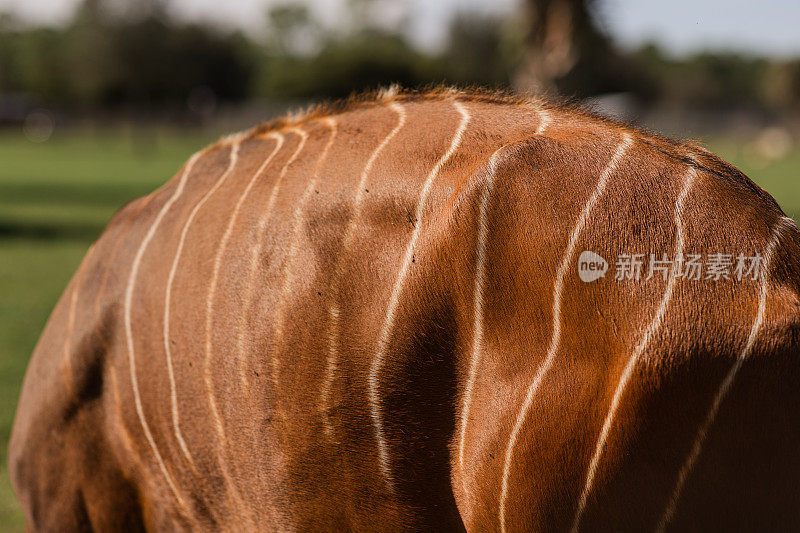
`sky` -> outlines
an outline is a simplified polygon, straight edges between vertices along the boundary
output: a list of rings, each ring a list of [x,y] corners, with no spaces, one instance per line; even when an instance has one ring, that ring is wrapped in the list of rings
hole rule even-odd
[[[800,1],[796,0],[645,0],[599,0],[600,20],[611,36],[624,46],[636,46],[648,41],[655,41],[673,53],[679,55],[702,49],[726,49],[782,56],[800,56]],[[390,22],[407,14],[412,37],[421,47],[434,48],[442,43],[449,18],[459,10],[504,14],[512,13],[519,0],[383,0],[386,15]],[[262,24],[267,7],[286,0],[169,0],[173,11],[182,18],[189,20],[209,20],[256,32]],[[54,24],[67,19],[78,0],[0,0],[0,11],[9,11],[32,22]],[[320,20],[341,21],[343,0],[306,0]]]

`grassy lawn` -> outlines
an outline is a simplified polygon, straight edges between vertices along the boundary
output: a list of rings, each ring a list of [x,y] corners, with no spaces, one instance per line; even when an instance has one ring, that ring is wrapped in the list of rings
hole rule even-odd
[[[733,164],[774,197],[786,214],[796,221],[800,221],[800,146],[796,146],[784,156],[769,162],[763,160],[753,155],[738,142],[727,140],[718,140],[709,143],[706,147]]]
[[[128,201],[154,189],[174,174],[189,155],[212,139],[208,135],[158,131],[133,134],[121,132],[83,133],[57,136],[43,144],[33,144],[17,133],[0,133],[0,448],[0,531],[22,531],[23,522],[11,490],[6,468],[6,449],[15,406],[28,357],[54,304],[89,245],[115,211]],[[734,141],[709,142],[709,147],[738,166],[775,197],[787,213],[795,219],[800,218],[800,147],[769,163],[753,160]]]

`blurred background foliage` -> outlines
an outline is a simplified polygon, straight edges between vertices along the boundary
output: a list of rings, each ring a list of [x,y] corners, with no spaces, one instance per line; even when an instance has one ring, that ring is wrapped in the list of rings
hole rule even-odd
[[[385,27],[367,0],[349,0],[346,27],[331,29],[317,21],[308,6],[297,2],[275,5],[265,12],[261,36],[178,21],[168,15],[163,2],[143,2],[136,10],[120,12],[103,0],[84,0],[69,23],[60,27],[29,27],[9,15],[0,15],[0,94],[15,96],[31,106],[47,106],[63,111],[100,112],[149,111],[154,117],[190,119],[214,103],[233,103],[256,99],[333,98],[391,83],[412,87],[435,83],[545,90],[567,96],[586,97],[606,93],[626,93],[647,105],[664,102],[686,107],[749,108],[766,114],[800,110],[800,61],[729,53],[701,53],[674,59],[651,43],[634,50],[619,50],[599,28],[593,0],[530,0],[522,3],[519,17],[508,20],[472,12],[458,13],[451,21],[445,46],[433,52],[415,47],[402,27]]]
[[[165,182],[193,152],[223,133],[245,128],[292,107],[395,83],[412,88],[432,84],[473,85],[552,94],[581,100],[607,114],[661,131],[699,138],[771,192],[791,217],[800,217],[800,146],[800,59],[709,50],[676,56],[654,43],[622,48],[604,29],[603,0],[518,0],[514,13],[503,15],[464,10],[451,17],[441,47],[420,47],[410,35],[407,18],[400,16],[387,22],[384,0],[345,0],[342,20],[333,26],[304,1],[269,3],[255,32],[226,29],[219,24],[188,23],[171,15],[169,0],[83,0],[67,22],[42,27],[0,12],[0,388],[0,531],[22,530],[24,525],[5,467],[6,447],[25,367],[46,319],[85,251],[119,206]]]

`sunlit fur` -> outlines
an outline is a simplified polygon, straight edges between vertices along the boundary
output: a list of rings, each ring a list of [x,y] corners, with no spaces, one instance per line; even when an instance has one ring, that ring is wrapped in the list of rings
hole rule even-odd
[[[200,152],[165,186],[121,209],[92,248],[56,307],[30,362],[9,446],[9,470],[31,530],[252,530],[589,531],[798,529],[800,348],[800,235],[772,198],[736,169],[700,147],[630,128],[570,105],[500,93],[439,88],[415,93],[394,88],[297,113],[223,139]],[[758,280],[690,281],[677,276],[616,282],[613,267],[619,254],[760,254],[768,259]],[[577,275],[576,258],[586,249],[607,258],[613,269],[603,278],[584,284]]]

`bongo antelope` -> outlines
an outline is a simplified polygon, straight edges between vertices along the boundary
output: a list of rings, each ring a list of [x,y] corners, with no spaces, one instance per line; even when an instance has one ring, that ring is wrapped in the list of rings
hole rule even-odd
[[[438,531],[751,530],[800,528],[800,300],[800,234],[771,197],[734,168],[700,147],[651,135],[566,106],[494,94],[437,90],[418,94],[394,91],[276,121],[216,143],[197,154],[161,189],[124,207],[92,247],[53,312],[29,365],[10,443],[9,462],[13,483],[32,530]],[[581,279],[578,262],[585,250],[613,264],[617,257],[673,257],[679,266],[650,277]],[[687,278],[676,260],[692,256],[760,257],[761,275]]]

